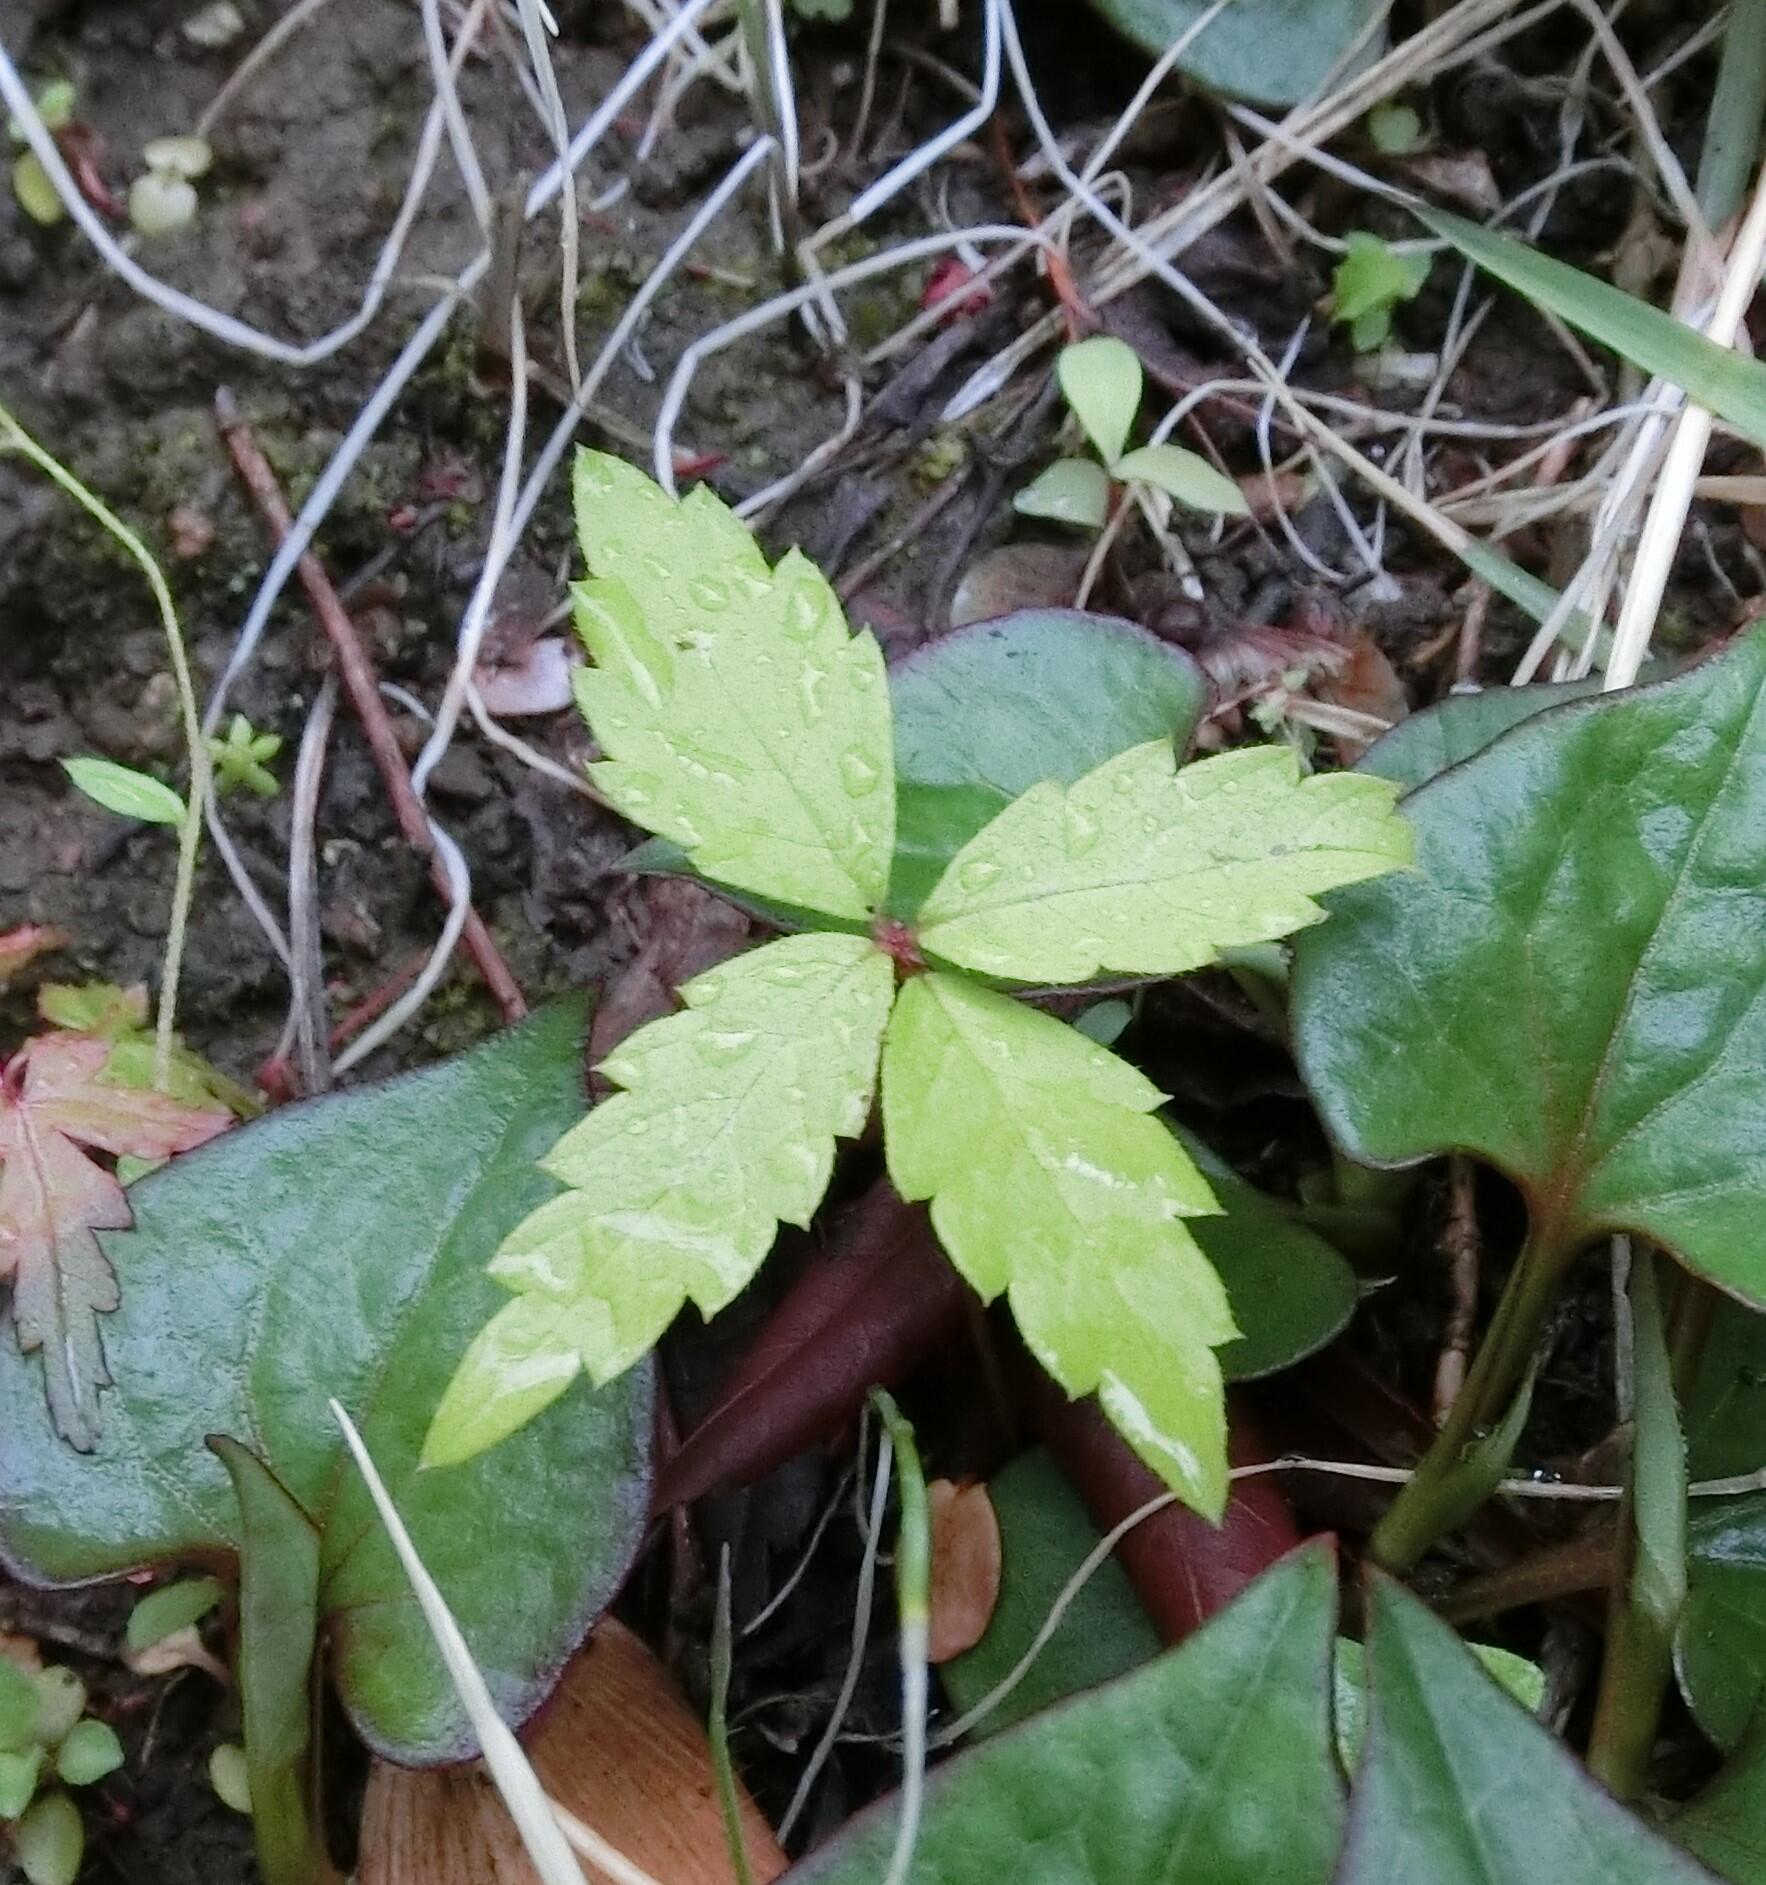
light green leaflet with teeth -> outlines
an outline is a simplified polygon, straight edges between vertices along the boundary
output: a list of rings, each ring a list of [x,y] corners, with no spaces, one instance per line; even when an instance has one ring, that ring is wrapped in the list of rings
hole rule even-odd
[[[1220,949],[1279,938],[1322,918],[1313,893],[1384,873],[1411,860],[1409,829],[1392,816],[1392,792],[1374,777],[1346,772],[1300,778],[1297,755],[1284,746],[1249,747],[1179,768],[1167,741],[1133,747],[1067,787],[1051,780],[1033,788],[999,814],[953,860],[919,913],[921,943],[931,955],[977,972],[1029,982],[1071,983],[1108,973],[1173,975],[1217,961]]]
[[[1181,1220],[1219,1211],[1211,1191],[1171,1132],[1152,1114],[1164,1097],[1139,1071],[1062,1023],[956,975],[930,974],[907,983],[890,1020],[883,1056],[883,1114],[890,1175],[904,1198],[930,1200],[933,1225],[952,1262],[985,1301],[1005,1290],[1025,1341],[1048,1372],[1073,1395],[1097,1392],[1107,1414],[1154,1471],[1199,1510],[1218,1518],[1227,1487],[1220,1366],[1212,1350],[1238,1335],[1223,1286]]]
[[[618,460],[584,452],[575,471],[579,529],[594,578],[576,587],[578,627],[596,665],[578,678],[578,699],[605,756],[591,768],[598,787],[634,822],[685,847],[702,876],[825,920],[698,977],[681,991],[684,1008],[636,1032],[600,1069],[617,1088],[543,1162],[565,1188],[507,1237],[490,1270],[514,1295],[470,1346],[432,1421],[424,1463],[466,1460],[535,1417],[582,1373],[601,1383],[633,1365],[689,1301],[711,1316],[747,1286],[784,1221],[807,1227],[830,1179],[836,1139],[864,1131],[881,1058],[886,1159],[903,1196],[925,1200],[952,1263],[985,1300],[1005,1293],[1031,1351],[1071,1394],[1092,1394],[1143,1459],[1196,1509],[1217,1516],[1226,1496],[1224,1400],[1216,1348],[1237,1336],[1224,1288],[1183,1221],[1218,1209],[1208,1185],[1155,1113],[1163,1097],[1137,1070],[1066,1026],[954,972],[916,973],[924,958],[1016,980],[1080,981],[1102,969],[1170,974],[1318,919],[1314,893],[1388,870],[1410,855],[1388,782],[1344,775],[1305,779],[1284,749],[1246,750],[1179,770],[1168,741],[1133,747],[1067,786],[1036,785],[959,850],[910,930],[881,920],[895,844],[895,773],[889,692],[876,642],[850,633],[830,586],[795,550],[771,570],[737,519],[704,490],[679,503]]]
[[[698,977],[680,991],[686,1008],[636,1032],[599,1070],[624,1091],[597,1105],[541,1163],[569,1188],[531,1214],[504,1242],[490,1273],[518,1294],[474,1341],[436,1416],[426,1463],[468,1457],[530,1418],[584,1369],[597,1384],[619,1375],[652,1347],[689,1299],[708,1317],[725,1307],[749,1282],[772,1246],[780,1220],[807,1226],[830,1178],[835,1135],[855,1137],[866,1124],[894,984],[891,962],[864,937],[816,932],[781,939]]]
[[[728,885],[848,919],[865,919],[885,893],[894,844],[894,783],[891,718],[882,655],[873,637],[850,635],[839,602],[818,569],[794,551],[770,573],[745,530],[709,493],[677,507],[645,479],[649,497],[637,500],[626,488],[638,474],[612,460],[592,460],[577,472],[579,520],[595,580],[574,586],[577,629],[597,664],[577,676],[577,700],[607,756],[590,770],[597,787],[633,821],[684,846],[700,872]],[[597,475],[609,480],[607,515],[596,495]],[[741,538],[741,554],[725,550],[732,536]]]

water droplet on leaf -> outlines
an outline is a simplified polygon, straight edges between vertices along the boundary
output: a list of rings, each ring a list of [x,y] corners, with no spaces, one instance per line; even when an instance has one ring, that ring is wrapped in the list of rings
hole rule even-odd
[[[880,768],[863,753],[855,749],[842,754],[838,763],[839,774],[844,788],[849,795],[856,798],[866,796],[877,788],[882,776]]]

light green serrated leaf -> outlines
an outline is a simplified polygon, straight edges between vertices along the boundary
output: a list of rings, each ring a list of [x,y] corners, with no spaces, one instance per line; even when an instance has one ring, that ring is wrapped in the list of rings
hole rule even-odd
[[[1057,374],[1063,394],[1083,429],[1108,466],[1122,454],[1140,402],[1143,388],[1143,372],[1138,356],[1125,342],[1112,336],[1099,336],[1064,348],[1057,361]]]
[[[584,544],[597,579],[576,585],[577,627],[597,666],[576,676],[577,700],[607,757],[591,769],[598,788],[633,821],[686,847],[697,870],[725,884],[846,919],[865,918],[885,894],[894,842],[893,734],[882,656],[873,636],[850,634],[839,602],[820,571],[794,550],[771,572],[738,521],[709,493],[696,492],[679,506],[617,460],[586,454],[578,462],[576,485]]]
[[[1168,444],[1142,446],[1118,460],[1113,469],[1119,479],[1153,486],[1189,508],[1218,514],[1249,515],[1249,506],[1239,485],[1195,452]]]
[[[1300,778],[1297,756],[1285,745],[1245,748],[1178,769],[1170,743],[1156,740],[1121,753],[1068,787],[1045,781],[1006,808],[954,858],[920,912],[920,943],[929,954],[977,972],[1035,982],[1080,982],[1100,972],[1175,975],[1214,961],[1222,949],[1275,939],[1321,918],[1314,894],[1387,872],[1410,861],[1410,832],[1393,811],[1396,787],[1367,775],[1341,773]]]
[[[80,757],[61,761],[72,783],[86,796],[110,812],[145,822],[176,826],[185,818],[185,803],[177,792],[152,776],[114,762],[94,757]]]
[[[932,972],[907,983],[885,1034],[882,1085],[889,1174],[904,1198],[930,1201],[933,1224],[954,1265],[986,1301],[1005,1291],[1025,1340],[1041,1364],[1071,1395],[1097,1393],[1105,1412],[1151,1468],[1197,1510],[1218,1517],[1227,1493],[1222,1378],[1214,1348],[1238,1335],[1223,1287],[1181,1219],[1217,1210],[1209,1186],[1153,1113],[1162,1096],[1141,1073],[1063,1024],[961,978]]]
[[[429,1466],[465,1459],[522,1425],[585,1368],[598,1384],[617,1376],[651,1348],[689,1299],[708,1317],[727,1305],[746,1285],[772,1246],[780,1220],[806,1227],[830,1179],[835,1136],[857,1136],[868,1118],[881,1037],[894,986],[892,962],[862,936],[810,932],[777,941],[701,975],[680,990],[686,1008],[636,1032],[599,1070],[625,1091],[597,1106],[541,1163],[571,1189],[537,1209],[503,1243],[490,1272],[518,1295],[475,1340],[443,1398],[424,1451]]]

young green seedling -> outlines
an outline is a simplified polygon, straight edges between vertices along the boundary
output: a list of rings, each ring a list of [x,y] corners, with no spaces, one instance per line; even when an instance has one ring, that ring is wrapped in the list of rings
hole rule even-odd
[[[1348,324],[1353,344],[1359,352],[1377,351],[1390,336],[1394,308],[1418,295],[1430,272],[1431,262],[1429,256],[1398,253],[1377,235],[1358,230],[1347,237],[1345,255],[1333,273],[1331,316],[1334,323]]]
[[[280,792],[280,784],[268,765],[280,752],[283,742],[280,735],[256,732],[246,715],[235,713],[230,720],[225,738],[211,736],[208,742],[217,795],[224,795],[244,789],[262,797],[274,797]]]
[[[168,136],[150,141],[142,150],[146,171],[131,184],[128,201],[130,224],[138,234],[149,238],[175,233],[193,225],[199,208],[195,182],[207,173],[213,162],[213,151],[205,139],[192,136]]]
[[[1293,752],[1264,746],[1179,768],[1169,739],[1131,747],[1071,784],[1035,785],[964,843],[908,919],[883,914],[896,842],[896,775],[889,691],[876,641],[851,634],[827,580],[795,550],[771,570],[739,521],[703,487],[678,504],[618,459],[584,452],[575,473],[578,525],[594,579],[576,586],[577,624],[596,665],[577,676],[578,700],[606,755],[592,770],[598,788],[633,821],[685,847],[698,872],[719,885],[797,908],[811,925],[689,982],[681,1011],[639,1030],[600,1069],[620,1091],[567,1133],[542,1164],[566,1188],[507,1236],[490,1269],[515,1295],[472,1344],[438,1408],[424,1451],[428,1465],[467,1459],[528,1422],[583,1372],[604,1383],[645,1355],[689,1299],[710,1316],[748,1285],[784,1221],[807,1226],[830,1179],[836,1140],[863,1132],[879,1080],[888,1171],[905,1198],[927,1201],[946,1254],[984,1300],[1006,1294],[1032,1352],[1071,1394],[1094,1394],[1140,1455],[1198,1510],[1218,1514],[1226,1492],[1220,1346],[1237,1335],[1223,1287],[1183,1221],[1217,1209],[1208,1184],[1154,1112],[1163,1096],[1140,1072],[1071,1028],[1005,994],[997,983],[1081,985],[1100,975],[1173,976],[1320,919],[1314,894],[1406,863],[1410,842],[1385,781],[1347,774],[1301,779]]]
[[[41,227],[54,227],[66,214],[59,195],[36,153],[26,148],[14,160],[11,175],[13,194],[25,213]],[[33,102],[44,126],[53,136],[72,125],[77,93],[71,81],[55,81],[44,86]],[[25,142],[23,127],[16,117],[8,120],[8,134],[17,145]]]
[[[72,1670],[57,1666],[28,1670],[0,1656],[0,1819],[10,1832],[13,1859],[31,1885],[73,1885],[83,1852],[84,1832],[79,1813],[64,1788],[90,1786],[120,1767],[125,1756],[110,1725],[85,1715],[86,1689]]]
[[[1184,507],[1208,513],[1242,515],[1249,510],[1239,486],[1196,453],[1167,443],[1127,450],[1127,442],[1143,396],[1143,371],[1137,354],[1115,337],[1100,336],[1065,348],[1057,361],[1057,374],[1066,402],[1100,458],[1058,459],[1015,497],[1013,506],[1021,513],[1098,529],[1107,519],[1112,482],[1144,485],[1162,491]]]

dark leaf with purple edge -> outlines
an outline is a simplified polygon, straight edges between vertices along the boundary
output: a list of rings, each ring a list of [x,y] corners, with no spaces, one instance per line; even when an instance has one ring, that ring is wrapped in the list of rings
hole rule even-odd
[[[534,1163],[582,1113],[583,1004],[562,1002],[467,1054],[382,1085],[284,1109],[231,1133],[132,1188],[136,1229],[106,1238],[107,1253],[130,1282],[110,1336],[115,1387],[98,1451],[82,1459],[54,1437],[30,1363],[0,1349],[0,1553],[17,1574],[41,1583],[73,1583],[238,1550],[239,1502],[207,1434],[242,1435],[321,1533],[320,1608],[333,1676],[356,1728],[375,1750],[411,1765],[466,1758],[474,1739],[404,1576],[327,1408],[334,1395],[356,1419],[506,1718],[525,1720],[620,1584],[639,1545],[648,1507],[652,1387],[648,1365],[597,1393],[580,1383],[523,1433],[463,1467],[417,1473],[421,1440],[458,1355],[500,1300],[483,1267],[503,1235],[554,1188]]]

